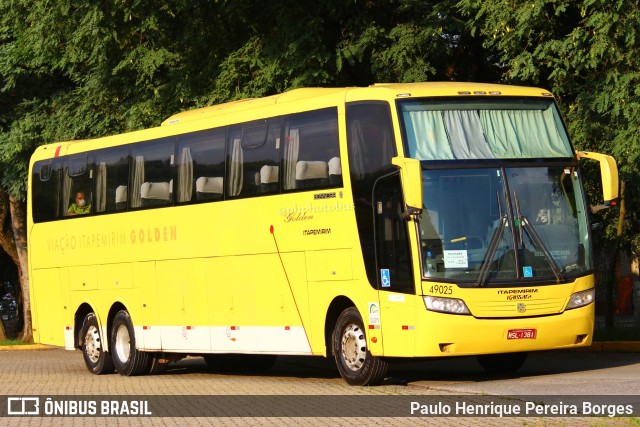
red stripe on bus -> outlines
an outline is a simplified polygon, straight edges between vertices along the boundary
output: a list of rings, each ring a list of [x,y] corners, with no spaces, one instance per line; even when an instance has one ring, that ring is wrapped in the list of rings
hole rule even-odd
[[[58,146],[56,149],[54,157],[56,158],[59,157],[60,149],[61,151],[61,146]]]

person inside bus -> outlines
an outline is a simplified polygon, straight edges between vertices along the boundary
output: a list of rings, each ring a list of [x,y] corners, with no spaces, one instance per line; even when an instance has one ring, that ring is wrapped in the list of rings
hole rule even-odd
[[[91,209],[91,204],[86,202],[84,192],[80,191],[76,193],[74,201],[69,207],[67,211],[67,216],[72,216],[86,214],[90,213]]]

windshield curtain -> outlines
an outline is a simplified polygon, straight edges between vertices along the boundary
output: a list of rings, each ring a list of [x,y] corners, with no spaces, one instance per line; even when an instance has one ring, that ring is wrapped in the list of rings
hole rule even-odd
[[[590,252],[584,200],[576,169],[568,166],[488,168],[444,170],[423,170],[424,208],[419,220],[423,277],[438,280],[453,281],[471,286],[484,286],[505,281],[521,280],[525,281],[542,280],[559,283],[586,273],[591,269]]]
[[[410,157],[422,160],[432,160],[505,159],[573,157],[572,149],[556,107],[552,100],[538,99],[482,98],[467,99],[463,102],[457,99],[432,99],[404,101],[400,105],[408,148]]]

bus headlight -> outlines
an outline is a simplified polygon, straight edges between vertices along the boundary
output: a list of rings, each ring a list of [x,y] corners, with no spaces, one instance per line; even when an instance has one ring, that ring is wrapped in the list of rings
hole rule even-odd
[[[572,295],[566,308],[567,310],[585,306],[592,303],[595,297],[595,288],[584,291],[578,292]]]
[[[425,296],[423,297],[427,310],[439,312],[458,314],[470,314],[470,312],[463,300],[455,298],[449,298],[429,296]]]

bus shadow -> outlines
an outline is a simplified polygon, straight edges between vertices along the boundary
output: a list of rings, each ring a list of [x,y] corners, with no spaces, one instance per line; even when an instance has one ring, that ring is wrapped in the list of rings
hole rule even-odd
[[[473,382],[480,382],[569,373],[583,372],[631,365],[640,363],[640,353],[616,353],[616,357],[611,357],[610,353],[575,351],[532,352],[522,368],[515,372],[506,374],[486,373],[474,357],[437,358],[418,361],[393,361],[390,365],[389,373],[383,382],[382,386],[406,386],[418,382],[438,383]],[[279,356],[271,369],[255,370],[250,367],[233,369],[218,369],[211,367],[201,357],[190,357],[169,365],[167,369],[156,375],[216,374],[223,375],[295,378],[338,379],[340,376],[333,359],[321,357],[295,356]]]
[[[213,374],[243,376],[284,377],[297,378],[309,378],[328,379],[339,378],[340,376],[333,360],[320,357],[296,356],[279,356],[274,364],[271,368],[258,369],[254,369],[250,366],[234,368],[220,368],[208,365],[203,358],[197,357],[190,357],[175,363],[171,363],[167,369],[157,374],[160,375],[205,374]]]
[[[406,385],[419,381],[434,382],[479,382],[570,373],[575,373],[640,364],[640,353],[615,353],[617,357],[611,357],[611,353],[579,351],[567,351],[531,352],[521,369],[511,373],[488,373],[480,365],[475,357],[457,357],[453,358],[424,360],[419,362],[413,361],[392,364],[390,374],[383,384]]]

